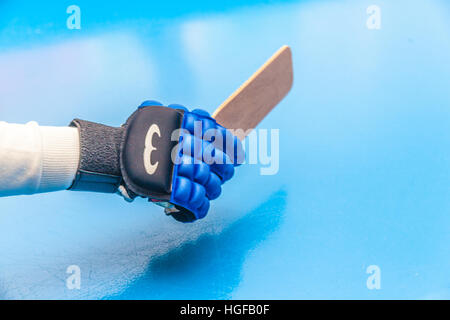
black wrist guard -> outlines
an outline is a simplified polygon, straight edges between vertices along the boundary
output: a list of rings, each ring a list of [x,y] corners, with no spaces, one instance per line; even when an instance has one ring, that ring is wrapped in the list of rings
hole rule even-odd
[[[74,119],[69,126],[78,127],[80,138],[80,161],[79,168],[72,186],[68,189],[76,191],[88,191],[110,193],[115,193],[122,181],[122,176],[120,168],[120,149],[123,138],[124,130],[122,127],[112,127],[96,123],[78,119]]]

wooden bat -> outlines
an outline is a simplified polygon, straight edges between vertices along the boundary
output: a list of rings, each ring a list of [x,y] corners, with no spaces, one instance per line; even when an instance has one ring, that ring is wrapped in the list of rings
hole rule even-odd
[[[282,47],[267,61],[227,99],[219,106],[213,114],[213,118],[220,124],[228,129],[241,130],[234,133],[239,137],[242,141],[287,94],[291,89],[293,82],[293,77],[292,54],[290,48],[286,45]]]

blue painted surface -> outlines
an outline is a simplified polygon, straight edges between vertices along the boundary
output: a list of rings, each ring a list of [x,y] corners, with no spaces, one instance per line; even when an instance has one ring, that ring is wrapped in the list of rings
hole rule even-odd
[[[296,81],[291,93],[261,124],[261,128],[280,128],[280,170],[276,176],[260,176],[258,166],[238,167],[236,177],[224,186],[222,198],[216,200],[207,218],[191,225],[180,224],[164,216],[160,209],[141,200],[130,205],[116,196],[66,192],[0,199],[0,298],[148,298],[155,299],[178,298],[450,298],[450,54],[450,7],[447,1],[356,1],[318,1],[282,2],[254,0],[243,5],[232,2],[172,2],[168,4],[143,4],[78,1],[82,14],[82,30],[68,30],[65,26],[67,4],[0,1],[0,119],[13,122],[37,121],[45,125],[66,125],[74,116],[118,126],[143,100],[154,99],[212,111],[282,44],[292,45]],[[366,8],[375,3],[383,10],[381,30],[366,29]],[[66,267],[76,264],[82,269],[81,290],[66,289]],[[368,290],[366,268],[374,264],[381,268],[381,290]]]

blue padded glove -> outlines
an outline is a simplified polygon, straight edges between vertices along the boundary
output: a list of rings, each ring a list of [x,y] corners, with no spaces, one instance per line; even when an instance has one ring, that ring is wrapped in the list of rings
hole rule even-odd
[[[74,191],[119,192],[128,202],[139,196],[164,207],[166,213],[183,222],[191,222],[206,216],[210,206],[210,201],[220,196],[222,185],[234,175],[234,167],[242,163],[245,156],[241,141],[213,119],[206,111],[197,109],[190,112],[182,105],[170,105],[166,107],[155,101],[146,101],[135,111],[121,127],[111,127],[96,123],[77,119],[73,120],[71,124],[80,130],[80,164],[75,181],[69,189]]]

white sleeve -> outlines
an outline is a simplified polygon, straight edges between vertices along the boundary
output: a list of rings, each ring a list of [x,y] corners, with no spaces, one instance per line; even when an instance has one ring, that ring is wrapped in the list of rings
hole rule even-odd
[[[80,155],[79,134],[77,128],[67,127],[54,127],[40,126],[35,122],[30,122],[26,124],[12,124],[0,121],[0,196],[7,196],[40,193],[67,189],[71,186],[78,168]]]

